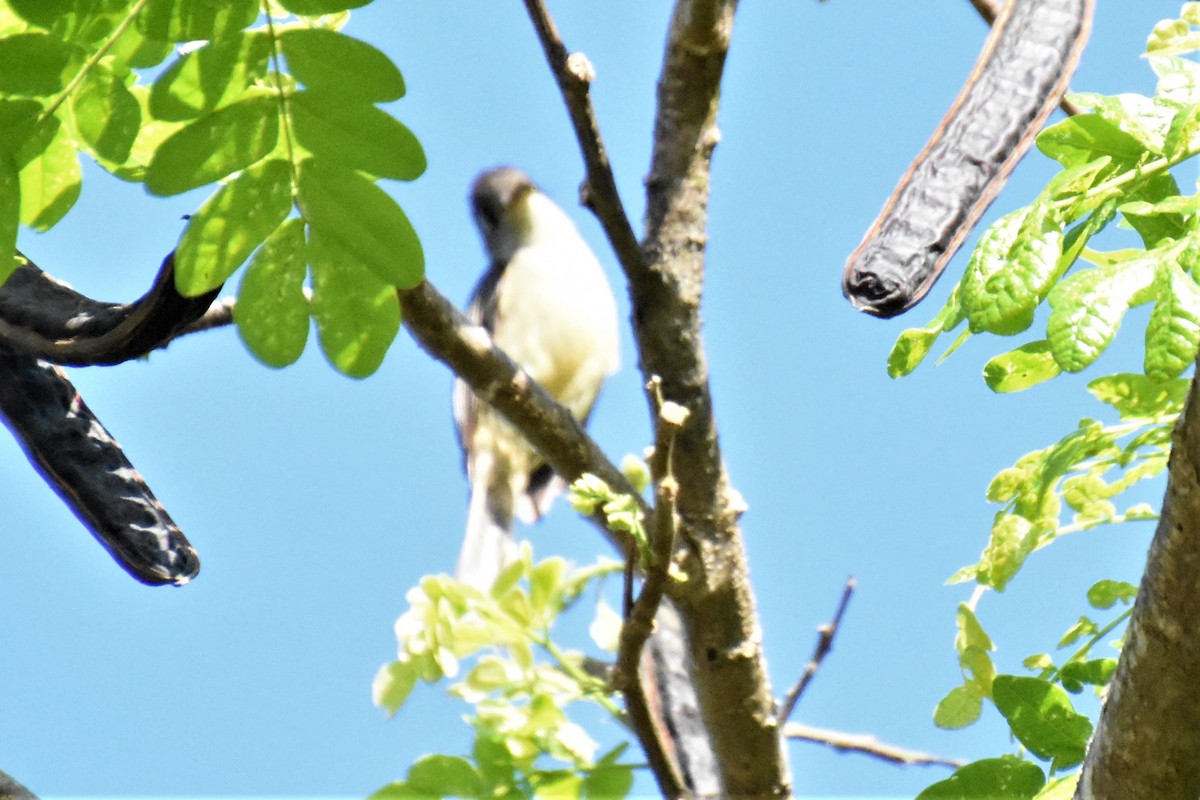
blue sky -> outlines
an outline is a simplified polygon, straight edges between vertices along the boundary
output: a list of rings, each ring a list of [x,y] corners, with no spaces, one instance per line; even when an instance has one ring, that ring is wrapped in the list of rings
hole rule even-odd
[[[360,383],[336,375],[313,345],[296,366],[276,372],[254,362],[230,329],[182,340],[144,362],[72,372],[74,381],[202,554],[203,571],[188,587],[149,589],[118,569],[35,474],[11,438],[0,433],[0,588],[0,720],[0,766],[44,795],[363,795],[398,777],[422,752],[462,752],[468,740],[461,705],[425,688],[391,721],[370,704],[370,678],[396,651],[391,627],[419,576],[453,568],[465,514],[465,488],[449,415],[450,376],[401,333],[378,374]],[[993,715],[966,732],[939,732],[930,721],[935,702],[959,680],[952,645],[955,607],[970,589],[943,586],[950,573],[979,556],[993,513],[982,494],[992,474],[1103,410],[1082,389],[1090,378],[1140,366],[1136,314],[1124,341],[1090,370],[1014,396],[994,396],[979,378],[983,363],[1010,343],[981,340],[899,382],[885,376],[884,359],[897,333],[932,317],[966,260],[960,254],[925,306],[888,323],[854,312],[838,291],[843,263],[967,76],[987,31],[966,1],[743,3],[727,68],[714,173],[704,318],[717,420],[732,479],[751,507],[743,520],[771,675],[779,695],[799,676],[849,574],[860,584],[832,654],[797,709],[796,720],[950,756],[976,758],[1003,753],[1008,737]],[[605,264],[626,314],[623,283],[595,221],[574,203],[583,168],[565,115],[520,3],[389,2],[355,13],[348,31],[385,49],[404,71],[410,95],[388,108],[422,138],[431,166],[416,184],[390,186],[423,238],[430,279],[450,298],[464,300],[485,262],[464,201],[471,177],[498,162],[520,166],[569,209]],[[163,201],[90,168],[77,209],[48,235],[22,234],[21,247],[44,267],[95,297],[129,300],[142,292],[204,192]],[[552,3],[568,48],[585,51],[597,69],[594,101],[631,219],[640,220],[667,3]],[[1083,592],[1100,577],[1136,581],[1151,527],[1143,524],[1066,539],[1036,558],[1003,597],[988,597],[981,610],[1003,670],[1019,671],[1022,657],[1051,646],[1084,609]],[[1153,91],[1153,75],[1139,56],[1152,23],[1179,11],[1175,0],[1099,4],[1095,30],[1072,87],[1105,93]],[[910,796],[946,772],[888,765],[799,743],[790,749],[798,793],[807,796]],[[592,433],[615,460],[647,444],[646,417],[629,332],[624,333],[622,370],[607,387],[593,418]],[[600,537],[562,505],[531,535],[539,555],[560,550],[583,563],[604,550]],[[1026,202],[1053,170],[1036,152],[1023,163],[986,220]],[[1159,504],[1160,484],[1137,498]]]

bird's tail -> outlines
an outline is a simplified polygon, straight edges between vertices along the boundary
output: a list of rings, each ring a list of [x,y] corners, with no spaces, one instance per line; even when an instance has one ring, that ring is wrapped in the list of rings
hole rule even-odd
[[[513,508],[514,504],[512,484],[507,475],[501,474],[493,458],[482,453],[477,455],[471,470],[471,486],[466,531],[456,570],[456,578],[486,592],[504,568],[515,559],[517,550],[512,534]]]

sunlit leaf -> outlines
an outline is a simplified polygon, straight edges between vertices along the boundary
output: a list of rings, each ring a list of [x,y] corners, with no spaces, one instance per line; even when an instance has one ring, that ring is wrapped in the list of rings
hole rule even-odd
[[[218,189],[190,219],[176,253],[176,285],[185,296],[194,296],[219,287],[284,220],[292,207],[291,166],[282,160],[273,160],[257,165]]]
[[[241,339],[258,359],[271,367],[283,367],[296,361],[304,351],[309,331],[309,309],[303,286],[307,271],[303,220],[293,219],[284,223],[269,236],[247,268],[240,284],[234,316]]]
[[[253,96],[201,117],[175,132],[158,147],[145,175],[147,189],[158,195],[172,195],[196,188],[225,177],[238,170],[248,167],[269,154],[275,146],[278,134],[277,104],[271,96]]]
[[[216,40],[233,36],[254,22],[259,12],[259,0],[150,0],[137,18],[138,29],[149,39],[174,42],[186,42],[206,40]]]
[[[12,95],[52,95],[62,90],[65,85],[67,72],[76,49],[57,38],[43,33],[29,32],[0,38],[0,93]]]
[[[9,157],[0,157],[0,283],[4,282],[16,267],[15,253],[21,204],[20,191],[20,182],[14,165]]]
[[[1001,675],[993,683],[993,699],[997,707],[1007,720],[1014,736],[1032,752],[1041,758],[1051,760],[1056,770],[1072,766],[1082,761],[1087,743],[1092,733],[1092,725],[1089,719],[1075,712],[1067,695],[1060,687],[1039,678]]]
[[[241,97],[252,83],[266,75],[271,42],[265,33],[256,31],[209,43],[180,57],[154,83],[150,92],[150,110],[156,119],[179,121],[189,120],[228,104]]]
[[[60,128],[42,153],[22,168],[20,175],[21,197],[21,222],[37,231],[47,230],[59,222],[73,206],[80,195],[82,176],[77,152],[65,130]]]
[[[79,134],[100,158],[116,164],[124,163],[129,156],[141,125],[141,108],[121,78],[104,68],[98,67],[91,69],[71,97],[71,107]]]
[[[1051,352],[1049,341],[1037,339],[1007,353],[994,357],[988,361],[984,368],[985,383],[996,393],[1006,393],[1024,390],[1057,376],[1062,371]]]
[[[1176,377],[1195,362],[1200,342],[1200,289],[1193,278],[1183,272],[1175,262],[1160,264],[1156,288],[1158,297],[1150,316],[1145,335],[1146,346],[1144,368],[1146,376],[1156,381],[1163,382]]]
[[[323,164],[311,158],[300,165],[299,196],[302,212],[314,231],[326,239],[331,248],[342,250],[384,282],[399,288],[412,288],[424,277],[424,257],[420,242],[406,215],[386,193],[369,180],[354,172]]]
[[[424,172],[426,163],[424,151],[415,136],[407,127],[373,105],[347,103],[340,93],[303,91],[290,97],[288,105],[297,142],[325,163],[337,163],[379,178],[414,180]]]
[[[405,94],[405,85],[399,70],[386,55],[371,45],[339,32],[318,28],[294,28],[283,32],[280,38],[282,49],[292,76],[310,89],[326,89],[340,94],[347,102],[358,101],[368,104],[395,101]]]
[[[312,310],[323,352],[338,370],[351,377],[365,378],[378,368],[399,328],[400,308],[394,288],[381,280],[350,251],[346,250],[339,240],[326,241],[320,229],[314,227],[310,235],[309,260],[312,273]]]
[[[919,794],[915,800],[1032,800],[1045,783],[1045,775],[1036,765],[1030,762],[1013,758],[994,758],[974,762],[959,768],[948,778],[932,785]]]

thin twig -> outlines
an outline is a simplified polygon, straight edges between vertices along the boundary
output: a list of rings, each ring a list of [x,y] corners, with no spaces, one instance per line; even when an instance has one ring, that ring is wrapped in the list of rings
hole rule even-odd
[[[824,659],[832,649],[832,645],[851,597],[856,587],[856,580],[852,575],[845,583],[839,604],[832,620],[818,628],[819,635],[813,654],[802,675],[786,696],[781,710],[780,719],[786,722],[791,716],[799,699],[817,672]]]
[[[524,0],[527,11],[540,41],[551,71],[558,84],[573,125],[583,157],[586,171],[586,181],[581,190],[583,202],[598,218],[626,274],[640,267],[643,260],[640,247],[619,195],[611,165],[602,139],[588,90],[595,71],[582,53],[569,54],[545,5],[543,0]]]
[[[1000,12],[1001,4],[995,0],[968,0],[971,4],[988,25],[992,26]],[[1086,113],[1086,111],[1064,97],[1059,104],[1062,111],[1070,116]]]
[[[686,419],[686,414],[677,417],[663,407],[658,418],[659,432],[655,440],[666,442],[662,456],[655,454],[666,463],[666,473],[657,481],[653,528],[650,538],[653,562],[646,569],[641,591],[626,615],[619,639],[617,670],[617,686],[624,694],[631,727],[641,743],[661,793],[668,798],[682,797],[686,794],[685,784],[675,760],[670,756],[641,680],[640,661],[646,642],[654,630],[654,621],[668,584],[676,534],[675,503],[679,486],[670,471],[671,439]],[[670,404],[676,410],[682,411],[681,407]]]
[[[853,752],[867,755],[900,765],[937,765],[957,768],[963,765],[965,761],[942,757],[883,743],[871,734],[852,734],[789,722],[783,728],[785,738],[823,744],[842,752]]]

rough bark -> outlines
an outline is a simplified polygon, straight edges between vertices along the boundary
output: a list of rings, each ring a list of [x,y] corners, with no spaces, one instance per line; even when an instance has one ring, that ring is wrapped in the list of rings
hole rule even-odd
[[[1200,796],[1200,627],[1200,393],[1200,384],[1193,378],[1188,400],[1174,430],[1168,481],[1162,508],[1117,671],[1112,679],[1100,721],[1089,748],[1075,797],[1079,800],[1194,800]]]

